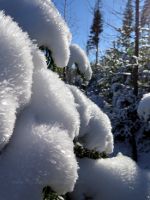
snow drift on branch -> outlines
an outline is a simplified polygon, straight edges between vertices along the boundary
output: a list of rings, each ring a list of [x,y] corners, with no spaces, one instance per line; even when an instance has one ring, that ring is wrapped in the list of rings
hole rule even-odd
[[[147,173],[142,171],[137,167],[136,163],[129,158],[121,155],[117,155],[119,156],[112,158],[95,160],[89,159],[80,159],[79,162],[80,169],[79,172],[79,178],[75,187],[75,189],[72,195],[72,200],[81,200],[87,197],[92,197],[89,199],[98,200],[134,200],[132,199],[141,200],[148,200],[150,193],[150,177]]]
[[[52,52],[52,56],[57,66],[62,67],[66,66],[68,62],[70,53],[69,51],[69,47],[71,40],[71,35],[69,30],[66,24],[55,7],[51,1],[52,0],[31,0],[33,1],[25,0],[0,0],[0,9],[4,9],[6,13],[14,18],[14,20],[18,22],[20,27],[25,31],[27,31],[31,38],[37,41],[38,46],[45,46],[49,48]]]
[[[21,200],[38,200],[42,199],[42,190],[44,186],[48,185],[59,194],[63,194],[67,192],[72,191],[77,178],[77,171],[78,167],[73,150],[73,138],[78,135],[79,129],[79,115],[75,107],[74,98],[67,86],[58,77],[58,76],[46,68],[46,61],[44,55],[39,50],[32,46],[32,48],[28,50],[29,58],[33,56],[32,60],[34,65],[34,70],[29,61],[29,67],[33,70],[33,74],[29,72],[28,74],[22,72],[20,76],[24,75],[28,84],[28,77],[30,81],[30,75],[33,80],[31,98],[29,98],[30,102],[20,113],[17,117],[14,130],[7,148],[4,149],[0,157],[1,166],[0,167],[0,195],[1,199],[10,200],[10,195],[13,200],[23,199]],[[0,88],[2,106],[1,108],[2,112],[1,124],[3,121],[7,122],[6,127],[7,131],[10,127],[12,122],[8,118],[15,120],[16,102],[19,107],[19,94],[15,90],[18,85],[17,78],[14,73],[18,71],[12,65],[11,72],[12,74],[10,88],[3,84]],[[25,90],[24,98],[25,100],[28,87],[20,81],[20,92]],[[22,57],[25,59],[24,64],[24,70],[29,70],[26,65],[26,54]],[[9,55],[6,50],[6,56]],[[14,93],[10,94],[12,89]],[[25,49],[24,45],[21,49]],[[22,81],[24,80],[22,76]]]
[[[146,94],[145,94],[141,100],[139,104],[137,112],[138,112],[138,115],[146,121],[150,120],[150,93]]]
[[[78,135],[79,131],[80,122],[79,115],[76,109],[76,104],[75,106],[74,98],[71,92],[64,82],[60,80],[57,74],[47,69],[46,61],[43,55],[40,51],[36,51],[32,53],[34,54],[33,60],[35,65],[35,68],[33,76],[32,98],[31,101],[31,109],[38,119],[40,123],[53,123],[53,124],[57,123],[64,128],[67,129],[69,134],[72,139]]]
[[[92,70],[87,56],[83,50],[76,44],[72,44],[71,46],[70,44],[70,55],[71,53],[68,65],[68,67],[72,67],[73,64],[76,64],[79,69],[79,70],[84,76],[87,80],[90,80],[92,76]]]
[[[40,124],[36,119],[30,109],[26,108],[21,115],[17,121],[15,130],[10,143],[3,153],[0,158],[1,165],[0,166],[0,193],[1,199],[9,200],[10,198],[14,200],[42,200],[42,191],[43,187],[48,185],[59,194],[63,194],[69,191],[72,191],[77,177],[77,164],[73,150],[73,143],[68,135],[67,131],[61,128],[60,128],[58,124],[53,125],[49,124]]]
[[[74,86],[68,86],[73,94],[75,99],[75,103],[77,104],[77,109],[80,115],[80,118],[81,124],[79,136],[78,136],[81,143],[86,147],[90,149],[95,149],[101,152],[104,151],[108,153],[112,153],[113,149],[113,137],[111,131],[111,124],[109,119],[107,115],[100,110],[100,108],[84,95],[79,89]]]
[[[78,135],[79,129],[79,115],[75,107],[74,99],[72,94],[65,84],[53,73],[47,69],[45,57],[31,42],[28,38],[27,34],[23,33],[16,23],[13,22],[10,17],[6,17],[3,13],[0,13],[0,43],[1,47],[0,54],[0,105],[0,124],[1,128],[0,137],[0,151],[7,142],[9,144],[3,150],[0,157],[0,198],[7,200],[11,199],[16,200],[20,199],[25,200],[38,200],[42,199],[42,188],[47,185],[57,192],[63,194],[69,191],[72,191],[77,178],[77,164],[73,150],[73,138]],[[17,120],[15,115],[19,112]]]
[[[1,126],[0,135],[0,150],[5,146],[12,134],[16,118],[17,109],[21,110],[29,101],[31,96],[32,74],[33,69],[33,65],[31,51],[31,43],[28,38],[27,34],[23,33],[21,29],[17,25],[10,17],[6,17],[1,11],[0,13],[0,70],[0,128]]]

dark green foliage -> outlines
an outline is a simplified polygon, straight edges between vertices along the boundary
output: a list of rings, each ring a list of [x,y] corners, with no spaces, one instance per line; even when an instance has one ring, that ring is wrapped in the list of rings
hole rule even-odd
[[[47,64],[47,68],[53,71],[54,72],[58,73],[61,79],[64,80],[65,80],[65,68],[62,68],[56,65],[52,56],[52,53],[47,47],[41,46],[40,49],[41,50],[44,52],[46,59]]]
[[[104,152],[101,153],[93,149],[94,150],[90,150],[86,148],[85,148],[82,146],[78,144],[75,144],[74,148],[74,152],[76,156],[76,157],[81,158],[88,158],[93,159],[106,158],[108,157],[106,153]]]
[[[43,188],[43,200],[63,200],[65,199],[61,196],[60,196],[55,192],[48,186],[47,186]]]
[[[57,67],[55,63],[54,62],[53,57],[52,59],[52,55],[51,51],[46,47],[42,46],[41,45],[40,50],[44,52],[46,59],[47,64],[47,68],[53,70],[51,71],[56,71]]]

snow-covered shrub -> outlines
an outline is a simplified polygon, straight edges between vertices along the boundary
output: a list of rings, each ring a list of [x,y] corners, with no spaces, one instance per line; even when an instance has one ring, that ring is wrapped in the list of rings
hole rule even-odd
[[[140,102],[138,106],[138,110],[137,111],[139,116],[145,120],[143,121],[149,121],[150,119],[150,93],[148,93],[144,95]]]
[[[125,140],[130,138],[132,134],[132,129],[133,131],[134,127],[137,127],[138,120],[136,112],[136,99],[131,88],[119,83],[114,83],[111,88],[113,96],[112,99],[113,113],[112,111],[111,117],[113,125],[113,129],[114,135],[116,139],[124,142]]]
[[[28,34],[23,33],[21,29],[17,25],[10,17],[6,17],[1,11],[0,13],[0,47],[1,45],[0,52],[0,125],[1,129],[0,132],[0,150],[4,147],[10,138],[13,131],[16,118],[16,114],[27,104],[29,103],[31,95],[32,78],[33,66],[31,51],[32,51],[31,47],[31,43],[27,35]]]
[[[39,45],[37,46],[43,46],[47,47],[51,50],[52,54],[52,56],[57,66],[64,67],[67,65],[69,58],[70,53],[69,48],[71,40],[71,34],[66,24],[57,10],[51,1],[52,0],[31,0],[33,1],[25,0],[0,0],[0,9],[4,9],[5,13],[13,17],[15,21],[16,21],[20,24],[19,25],[24,31],[28,32],[29,36]]]
[[[70,60],[69,58],[68,68],[74,67],[72,66],[75,64],[79,71],[84,77],[88,82],[91,79],[92,75],[92,70],[87,56],[83,50],[76,44],[72,44],[71,46],[70,44]]]
[[[68,86],[72,92],[74,96],[75,100],[75,102],[77,105],[77,109],[80,115],[80,119],[81,123],[80,130],[78,138],[79,140],[83,145],[83,146],[88,148],[97,150],[101,152],[105,151],[107,153],[112,153],[113,149],[113,137],[111,131],[111,124],[109,119],[107,115],[101,111],[101,109],[83,94],[77,87],[73,86]]]
[[[140,129],[138,133],[138,144],[139,160],[139,164],[144,168],[148,168],[149,170],[150,165],[150,161],[149,157],[150,151],[150,117],[150,94],[148,93],[146,94],[144,94],[142,99],[140,100],[137,111],[141,121],[141,125]]]
[[[134,161],[129,158],[122,155],[118,155],[117,157],[111,158],[94,160],[88,159],[79,159],[79,167],[80,165],[79,174],[79,178],[76,185],[73,193],[71,194],[72,200],[82,200],[86,199],[99,200],[134,200],[132,199],[141,200],[148,200],[150,196],[150,174],[147,173],[140,170]]]

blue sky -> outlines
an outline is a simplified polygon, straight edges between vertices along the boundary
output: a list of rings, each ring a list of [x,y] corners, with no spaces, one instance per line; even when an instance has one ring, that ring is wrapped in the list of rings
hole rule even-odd
[[[73,41],[71,42],[79,44],[84,50],[86,45],[86,44],[89,33],[89,32],[93,17],[92,14],[92,9],[90,8],[94,7],[95,1],[96,0],[67,0],[68,4],[67,5],[67,18],[73,37]],[[120,27],[122,22],[122,20],[121,22],[122,17],[120,14],[116,14],[115,10],[116,11],[120,13],[124,12],[123,11],[127,0],[102,0],[102,10],[104,21],[104,31],[101,37],[100,48],[100,54],[103,54],[105,50],[111,47],[112,41],[116,38],[117,34],[117,32],[109,25],[113,25],[115,27]],[[59,11],[63,14],[63,10],[64,0],[54,0],[54,2]]]

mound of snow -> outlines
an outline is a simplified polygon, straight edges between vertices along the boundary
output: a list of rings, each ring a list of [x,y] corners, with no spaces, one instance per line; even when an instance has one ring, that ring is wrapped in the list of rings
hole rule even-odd
[[[83,94],[77,87],[68,85],[71,91],[74,96],[77,109],[80,115],[80,119],[81,123],[79,135],[78,137],[80,142],[86,147],[90,149],[95,149],[101,152],[104,151],[108,153],[112,153],[113,149],[113,137],[111,131],[112,127],[109,119],[107,115],[101,111],[101,109]]]
[[[87,197],[94,200],[134,200],[132,199],[141,200],[149,200],[150,194],[150,177],[148,173],[142,171],[137,167],[136,163],[129,158],[121,155],[117,155],[119,156],[112,158],[95,160],[87,159],[80,159],[79,162],[80,169],[79,172],[79,178],[75,187],[75,189],[72,195],[72,200],[81,200]]]
[[[146,93],[148,94],[145,94],[139,103],[137,112],[138,112],[139,117],[143,118],[146,122],[147,121],[150,120],[150,93]]]
[[[0,52],[0,123],[1,127],[0,134],[0,150],[5,146],[12,134],[16,118],[16,112],[21,109],[29,102],[31,95],[32,76],[33,70],[33,65],[31,51],[31,47],[32,45],[27,35],[28,34],[23,33],[22,31],[15,22],[13,22],[11,18],[4,15],[3,12],[0,12],[0,47],[1,45]]]
[[[87,56],[83,50],[76,44],[72,44],[71,46],[70,44],[70,55],[71,53],[68,65],[68,67],[72,67],[74,63],[75,64],[76,64],[80,71],[84,76],[87,80],[90,80],[92,76],[92,70]]]
[[[77,168],[78,168],[74,153],[73,152],[73,143],[68,134],[66,130],[60,128],[58,124],[53,125],[51,124],[40,124],[36,119],[30,109],[26,108],[21,115],[17,121],[15,130],[10,143],[3,153],[0,158],[1,165],[0,166],[0,193],[1,199],[9,200],[10,198],[14,200],[22,199],[23,200],[42,200],[42,191],[43,187],[48,185],[59,194],[63,194],[69,191],[72,191],[77,178]]]
[[[52,52],[52,56],[57,66],[62,67],[66,66],[68,62],[70,53],[69,48],[69,47],[71,40],[71,35],[69,30],[66,24],[57,10],[51,0],[31,0],[33,1],[25,0],[0,0],[0,9],[3,9],[6,13],[14,18],[14,20],[18,22],[20,27],[25,31],[27,31],[31,38],[37,41],[38,46],[44,46],[49,48]]]
[[[53,124],[57,123],[61,125],[64,129],[67,129],[69,134],[72,139],[78,135],[79,131],[80,122],[79,115],[76,109],[76,104],[75,106],[74,98],[71,92],[64,82],[59,79],[58,75],[49,70],[45,69],[46,67],[46,63],[45,58],[43,61],[42,58],[43,54],[41,56],[37,54],[34,58],[35,59],[34,63],[38,63],[40,59],[40,67],[42,69],[37,70],[39,67],[35,68],[35,71],[33,75],[33,80],[32,97],[30,106],[33,113],[35,113],[36,117],[39,121],[39,123],[53,123]]]

